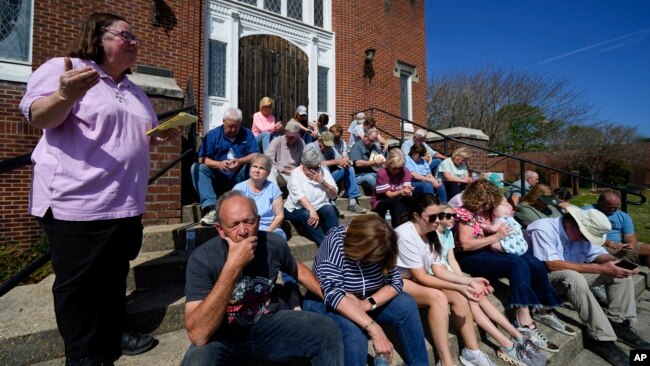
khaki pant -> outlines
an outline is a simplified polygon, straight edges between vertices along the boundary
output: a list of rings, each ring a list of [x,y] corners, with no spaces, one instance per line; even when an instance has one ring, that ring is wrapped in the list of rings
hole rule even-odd
[[[636,308],[634,286],[631,277],[618,279],[606,275],[584,274],[571,270],[552,271],[548,276],[551,283],[559,294],[565,295],[577,312],[582,323],[586,325],[588,334],[592,338],[602,341],[615,341],[617,337],[609,321],[619,323],[628,318],[633,323],[636,319]],[[608,308],[603,310],[591,292],[589,287],[605,285],[608,302]]]

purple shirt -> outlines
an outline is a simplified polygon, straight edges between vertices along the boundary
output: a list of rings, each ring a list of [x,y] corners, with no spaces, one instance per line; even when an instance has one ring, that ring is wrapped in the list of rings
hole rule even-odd
[[[32,154],[33,167],[33,180],[30,194],[29,213],[42,218],[50,207],[56,219],[72,221],[88,221],[131,217],[143,214],[150,167],[150,138],[145,132],[158,124],[157,117],[145,93],[125,76],[118,85],[97,65],[90,60],[71,59],[74,68],[89,66],[97,70],[100,76],[98,84],[91,88],[84,97],[77,101],[63,123],[56,128],[46,129]],[[59,76],[64,70],[63,58],[55,58],[46,62],[32,74],[27,85],[27,90],[20,104],[20,109],[28,120],[30,107],[35,100],[51,94],[59,88]]]

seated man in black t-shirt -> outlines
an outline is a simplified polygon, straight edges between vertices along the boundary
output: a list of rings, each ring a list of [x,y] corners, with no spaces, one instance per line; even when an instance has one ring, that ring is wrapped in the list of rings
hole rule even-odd
[[[183,365],[209,365],[240,364],[245,360],[282,361],[295,358],[307,358],[312,364],[329,365],[341,365],[343,361],[343,348],[340,331],[335,323],[327,317],[314,313],[299,311],[278,310],[278,298],[275,284],[279,271],[290,274],[312,292],[323,296],[317,279],[308,268],[294,259],[285,240],[277,234],[258,230],[259,218],[254,201],[237,191],[230,191],[219,198],[216,208],[218,215],[216,226],[219,236],[208,241],[194,251],[187,264],[186,287],[185,324],[191,343],[183,361]]]

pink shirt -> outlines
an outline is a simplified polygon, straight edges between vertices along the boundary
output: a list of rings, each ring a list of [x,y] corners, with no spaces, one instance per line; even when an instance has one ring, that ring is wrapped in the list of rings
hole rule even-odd
[[[150,167],[150,138],[144,133],[158,124],[157,117],[145,93],[126,77],[117,85],[92,60],[72,59],[73,67],[91,66],[100,73],[99,83],[90,89],[83,98],[77,101],[65,121],[56,128],[46,129],[32,154],[33,167],[33,180],[30,194],[29,213],[42,218],[50,207],[56,219],[72,221],[88,221],[131,217],[143,214]],[[27,90],[20,104],[20,109],[29,121],[29,107],[37,99],[51,95],[59,86],[59,76],[64,69],[63,58],[55,58],[46,62],[32,74],[27,85]]]
[[[270,114],[265,118],[261,112],[256,112],[253,116],[253,120],[252,131],[255,136],[267,131],[272,132],[276,131],[275,124],[276,121],[274,116]]]

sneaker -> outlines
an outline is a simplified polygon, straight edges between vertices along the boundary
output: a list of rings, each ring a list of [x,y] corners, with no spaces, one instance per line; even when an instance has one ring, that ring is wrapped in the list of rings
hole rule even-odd
[[[154,344],[154,339],[151,335],[147,334],[141,334],[133,332],[122,333],[121,345],[122,351],[124,355],[134,356],[145,352],[153,348]]]
[[[479,350],[477,356],[472,355],[467,348],[464,348],[461,353],[459,357],[460,362],[465,366],[496,366],[496,364],[490,359],[488,355],[483,352]]]
[[[521,345],[515,343],[509,351],[503,347],[499,347],[496,352],[497,357],[501,359],[507,363],[517,366],[537,366],[532,363],[526,352]]]
[[[629,358],[628,354],[621,349],[612,341],[600,341],[589,338],[585,344],[586,348],[593,352],[607,361],[611,364],[615,366],[629,366]]]
[[[544,350],[555,353],[559,352],[559,347],[555,344],[549,341],[548,340],[535,325],[534,321],[531,325],[523,326],[519,326],[518,323],[514,323],[520,333],[527,337],[534,345]]]
[[[534,365],[545,365],[548,363],[548,359],[539,347],[538,347],[527,338],[524,338],[524,340],[517,344],[521,347],[527,352],[527,355]]]
[[[348,206],[348,210],[351,212],[358,214],[362,214],[366,213],[366,209],[364,208],[363,208],[357,204],[352,205]]]
[[[563,334],[571,336],[576,336],[576,331],[572,328],[568,326],[564,322],[560,320],[554,312],[549,311],[545,314],[540,314],[536,312],[533,312],[532,317],[537,321],[548,326],[553,329]]]
[[[211,209],[208,213],[204,215],[200,222],[202,226],[214,226],[216,222],[217,217],[217,213],[215,209]]]
[[[590,289],[592,293],[596,299],[600,304],[605,305],[609,302],[607,302],[607,297],[606,290],[604,285],[600,285],[600,286],[591,287]]]
[[[644,340],[631,328],[629,318],[620,323],[611,322],[612,327],[619,340],[624,343],[636,350],[646,350],[650,349],[650,343]]]

